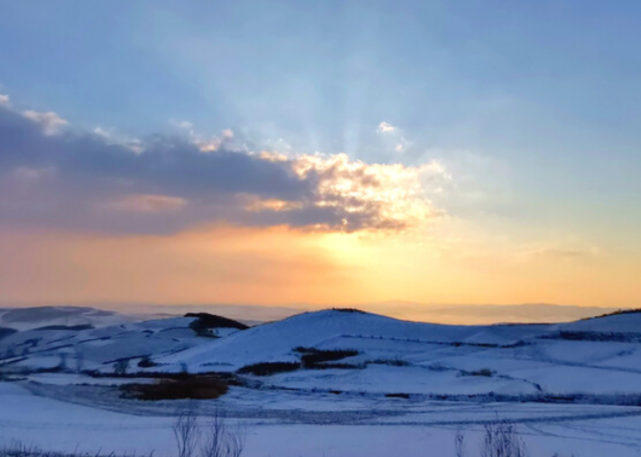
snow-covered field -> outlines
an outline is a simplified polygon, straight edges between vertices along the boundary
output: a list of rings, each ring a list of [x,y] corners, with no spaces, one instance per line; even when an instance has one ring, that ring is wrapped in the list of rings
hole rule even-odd
[[[203,425],[215,410],[224,409],[230,421],[240,421],[248,428],[246,456],[454,456],[454,433],[464,432],[470,456],[478,455],[484,424],[499,419],[516,422],[532,456],[616,456],[641,455],[641,359],[641,314],[624,314],[566,324],[534,325],[454,326],[401,321],[367,313],[330,310],[304,314],[245,330],[210,328],[211,336],[196,331],[195,318],[175,318],[138,322],[118,319],[117,315],[85,312],[93,321],[75,329],[58,322],[39,328],[24,322],[17,332],[0,333],[0,400],[0,446],[17,441],[50,450],[98,452],[176,454],[171,425],[186,400],[150,402],[121,398],[118,386],[130,382],[154,382],[149,374],[227,372],[240,381],[218,400],[198,400]],[[336,350],[346,351],[339,359],[293,365],[291,371],[262,376],[235,373],[247,365],[269,362],[300,364],[306,354],[331,354]],[[124,359],[126,372],[135,378],[110,377]]]

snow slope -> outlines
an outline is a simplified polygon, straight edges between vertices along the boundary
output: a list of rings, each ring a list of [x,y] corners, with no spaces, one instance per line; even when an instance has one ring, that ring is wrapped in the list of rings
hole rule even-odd
[[[198,337],[189,326],[194,318],[171,318],[165,319],[123,324],[109,327],[82,330],[49,328],[20,331],[0,340],[0,367],[4,363],[12,362],[10,366],[17,369],[51,369],[63,363],[70,369],[78,370],[83,369],[112,371],[114,362],[120,359],[139,359],[146,356],[157,356],[174,353],[200,344],[206,338]]]
[[[234,372],[247,365],[268,362],[301,362],[300,347],[324,350],[355,350],[357,355],[340,360],[342,367],[323,370],[307,369],[260,378],[260,382],[270,387],[378,393],[397,393],[431,395],[496,394],[512,395],[641,394],[641,339],[628,341],[590,340],[592,334],[620,333],[641,335],[641,314],[617,315],[565,324],[529,325],[455,326],[404,321],[370,313],[326,310],[302,314],[242,331],[228,330],[220,331],[217,339],[200,337],[189,327],[194,318],[173,318],[130,323],[93,329],[35,329],[21,331],[0,340],[0,365],[18,370],[53,369],[65,361],[67,369],[113,372],[115,361],[130,358],[129,372],[147,371],[164,372]],[[567,340],[561,332],[574,332],[587,340]],[[137,364],[144,356],[152,359],[153,367],[141,367]]]
[[[223,339],[210,342],[172,356],[159,360],[165,363],[186,363],[192,372],[207,371],[207,367],[215,366],[226,367],[230,370],[254,363],[280,361],[297,361],[299,356],[292,351],[297,347],[312,347],[322,349],[328,349],[360,347],[363,343],[379,340],[384,342],[383,347],[400,343],[404,345],[437,343],[444,344],[459,342],[474,344],[511,344],[521,339],[541,334],[545,329],[540,326],[523,326],[519,329],[514,326],[496,326],[486,327],[441,325],[404,321],[368,313],[326,310],[297,315],[277,322],[258,326]]]
[[[44,306],[42,307],[18,308],[0,308],[0,327],[7,327],[19,330],[27,330],[47,326],[85,326],[102,327],[118,325],[143,319],[139,316],[130,315],[87,307],[63,306]]]
[[[323,369],[302,369],[263,377],[244,376],[247,387],[233,386],[227,396],[200,404],[204,412],[220,406],[251,426],[246,456],[272,455],[383,456],[393,455],[424,456],[427,450],[445,457],[454,456],[452,444],[454,430],[463,428],[473,442],[479,442],[483,422],[497,417],[514,419],[521,424],[533,457],[548,457],[556,453],[581,456],[636,455],[641,447],[641,409],[616,405],[626,394],[641,399],[641,337],[641,314],[617,315],[565,324],[525,325],[455,326],[403,321],[369,313],[327,310],[303,314],[241,331],[222,331],[217,339],[197,336],[190,326],[194,318],[174,318],[101,325],[88,329],[27,327],[0,340],[0,372],[20,372],[29,382],[0,383],[0,445],[17,439],[53,450],[107,450],[148,453],[155,448],[159,456],[172,454],[171,423],[175,407],[172,402],[147,403],[119,398],[115,386],[127,381],[121,378],[90,378],[78,372],[76,365],[110,374],[118,359],[131,359],[130,372],[158,371],[233,372],[248,364],[285,361],[299,362],[302,356],[295,348],[354,349],[358,354],[338,361],[341,365]],[[105,323],[113,316],[86,311],[65,319],[55,312],[49,315],[52,320],[36,319],[42,326],[80,324],[88,316]],[[532,398],[546,395],[579,399],[586,404],[531,403]],[[66,357],[67,373],[23,373],[58,366]],[[151,368],[139,367],[138,362],[147,355],[157,365]],[[11,321],[24,323],[30,319],[28,313],[8,316]]]

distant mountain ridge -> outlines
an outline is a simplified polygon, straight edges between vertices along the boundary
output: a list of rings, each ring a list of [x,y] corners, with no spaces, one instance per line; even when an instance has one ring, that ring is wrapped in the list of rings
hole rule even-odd
[[[108,309],[84,306],[45,306],[0,308],[0,327],[7,327],[21,330],[53,325],[75,326],[82,325],[91,325],[97,328],[158,318],[168,318],[201,313],[223,316],[246,325],[253,325],[264,322],[275,321],[304,312],[322,309],[323,307],[302,304],[289,307],[280,306],[236,305],[124,305],[119,309],[113,304]],[[617,312],[620,308],[610,307],[584,307],[569,305],[538,304],[496,305],[452,305],[426,304],[398,301],[359,304],[351,306],[367,311],[409,320],[445,324],[463,324],[526,323],[562,323]]]
[[[98,328],[121,324],[141,320],[141,318],[114,311],[111,311],[88,307],[64,306],[40,306],[36,307],[16,308],[0,308],[0,327],[7,327],[19,330],[28,330],[42,327],[57,326],[73,327],[80,326],[90,326]]]

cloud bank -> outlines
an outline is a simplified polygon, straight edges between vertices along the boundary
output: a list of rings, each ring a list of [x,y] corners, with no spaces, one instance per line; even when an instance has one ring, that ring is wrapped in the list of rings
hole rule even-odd
[[[224,223],[245,226],[288,226],[294,228],[326,231],[401,230],[416,226],[441,213],[429,201],[421,185],[425,179],[440,179],[446,174],[438,164],[432,163],[417,167],[371,164],[351,160],[346,154],[285,156],[271,152],[233,151],[225,140],[234,137],[228,130],[214,147],[191,138],[158,135],[137,143],[115,141],[102,131],[86,132],[73,131],[65,120],[54,112],[18,111],[8,102],[0,104],[0,219],[4,225],[13,225],[124,233],[165,234],[205,224]]]

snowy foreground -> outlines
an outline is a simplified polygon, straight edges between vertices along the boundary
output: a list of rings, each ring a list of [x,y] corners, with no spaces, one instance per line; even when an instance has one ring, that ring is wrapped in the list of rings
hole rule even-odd
[[[500,419],[515,422],[533,457],[572,456],[641,456],[641,314],[624,314],[566,324],[487,326],[451,326],[406,322],[359,312],[321,311],[243,330],[225,328],[194,329],[195,318],[175,318],[141,322],[119,321],[111,313],[103,326],[98,315],[88,324],[73,328],[56,322],[54,327],[35,329],[23,323],[21,329],[0,331],[0,442],[0,446],[19,442],[53,451],[130,454],[177,455],[171,427],[187,400],[144,401],[122,397],[118,386],[129,382],[151,383],[163,373],[229,373],[237,378],[226,394],[215,400],[198,400],[202,426],[217,409],[225,411],[229,421],[246,425],[247,443],[243,456],[454,456],[454,435],[463,432],[469,456],[477,456],[485,423]],[[263,376],[236,373],[241,367],[264,362],[286,362],[295,366],[289,371]],[[308,350],[350,352],[340,360],[297,366]],[[124,370],[130,377],[114,376],[114,371]]]

